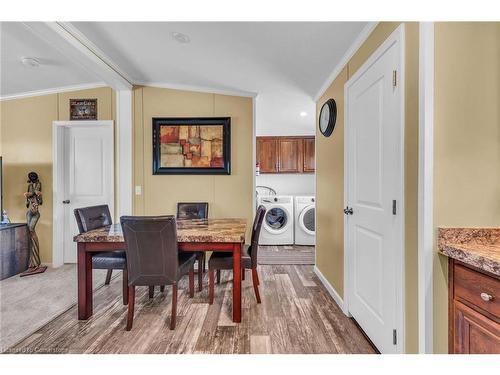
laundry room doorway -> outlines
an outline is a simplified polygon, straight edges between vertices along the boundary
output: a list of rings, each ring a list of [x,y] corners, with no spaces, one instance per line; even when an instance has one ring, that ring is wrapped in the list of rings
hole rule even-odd
[[[315,136],[309,135],[292,135],[285,134],[273,136],[256,136],[256,206],[262,205],[267,209],[260,236],[258,260],[259,264],[282,265],[304,265],[311,266],[315,264]],[[315,128],[313,115],[310,119],[310,132],[314,134]]]

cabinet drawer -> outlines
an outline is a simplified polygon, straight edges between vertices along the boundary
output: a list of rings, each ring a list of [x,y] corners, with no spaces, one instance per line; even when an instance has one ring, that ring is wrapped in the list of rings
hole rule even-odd
[[[459,264],[455,264],[454,269],[454,289],[455,299],[460,298],[486,311],[500,319],[500,280],[494,278],[463,266]],[[491,296],[491,299],[486,300],[481,297]]]

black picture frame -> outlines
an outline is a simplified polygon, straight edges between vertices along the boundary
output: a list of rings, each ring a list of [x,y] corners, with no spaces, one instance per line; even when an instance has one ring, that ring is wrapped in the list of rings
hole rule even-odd
[[[156,117],[152,119],[153,135],[153,175],[231,175],[231,136],[230,132],[231,122],[231,117],[208,117],[190,118],[176,117],[172,118]],[[223,129],[222,150],[223,148],[223,165],[220,167],[161,167],[161,142],[160,135],[162,126],[202,126],[206,125],[221,125]]]

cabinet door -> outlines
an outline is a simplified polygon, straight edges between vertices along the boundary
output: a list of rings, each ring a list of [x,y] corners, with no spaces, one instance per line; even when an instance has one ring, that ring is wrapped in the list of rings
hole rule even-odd
[[[277,138],[265,137],[257,137],[256,157],[257,161],[260,165],[260,173],[278,173],[278,155]]]
[[[303,171],[306,172],[314,172],[315,170],[315,139],[313,138],[304,138],[303,143]]]
[[[465,354],[500,354],[500,324],[471,309],[460,302],[455,301],[454,306],[455,328],[454,353]]]
[[[302,172],[303,168],[302,147],[302,138],[279,138],[279,173],[298,173]]]

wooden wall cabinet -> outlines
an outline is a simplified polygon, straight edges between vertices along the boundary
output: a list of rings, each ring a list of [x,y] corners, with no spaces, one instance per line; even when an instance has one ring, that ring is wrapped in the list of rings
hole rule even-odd
[[[449,263],[449,352],[457,354],[500,354],[500,280],[498,276],[477,270],[460,262],[450,258]]]
[[[315,139],[313,138],[305,138],[303,141],[303,168],[304,172],[314,172],[315,170]]]
[[[257,161],[260,165],[260,173],[278,173],[278,143],[277,138],[271,137],[258,137],[257,140],[256,157]]]
[[[298,173],[302,172],[302,139],[298,138],[278,138],[278,168],[280,173]]]
[[[315,171],[315,137],[257,137],[257,142],[256,157],[257,161],[260,165],[260,173],[311,173]]]

